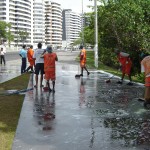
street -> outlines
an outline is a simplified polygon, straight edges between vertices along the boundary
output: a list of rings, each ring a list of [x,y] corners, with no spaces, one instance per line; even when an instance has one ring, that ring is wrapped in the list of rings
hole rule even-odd
[[[8,60],[9,61],[20,59],[19,52],[13,51],[15,52],[8,52],[5,54],[6,64]]]
[[[20,73],[21,67],[21,58],[18,53],[20,52],[7,52],[5,56],[6,58],[6,63],[5,67],[2,63],[2,65],[0,65],[0,83],[4,82],[13,78],[22,74]],[[62,63],[74,64],[78,64],[75,60],[75,59],[79,53],[79,51],[69,52],[56,51],[56,52],[58,56],[58,61]],[[29,65],[27,62],[27,66]]]

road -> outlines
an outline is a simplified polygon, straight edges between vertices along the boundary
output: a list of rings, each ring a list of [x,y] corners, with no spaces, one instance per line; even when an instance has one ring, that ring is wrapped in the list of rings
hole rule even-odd
[[[10,61],[20,59],[19,52],[7,52],[5,55],[6,61]]]
[[[56,51],[57,55],[58,55],[59,61],[64,62],[75,63],[75,56],[76,58],[79,53],[79,51],[72,51],[74,52],[66,51]],[[20,59],[19,52],[15,51],[17,52],[7,52],[5,55],[6,61],[11,61]]]
[[[5,65],[0,65],[0,83],[7,81],[15,77],[20,75],[21,73],[20,74],[21,63],[21,59],[18,53],[20,52],[9,52],[7,53],[6,54],[6,65],[4,66]],[[79,52],[77,51],[72,52],[62,51],[58,51],[56,52],[58,56],[58,62],[62,63],[73,64],[77,64],[79,63],[75,61],[75,60]],[[28,63],[27,66],[29,65]]]

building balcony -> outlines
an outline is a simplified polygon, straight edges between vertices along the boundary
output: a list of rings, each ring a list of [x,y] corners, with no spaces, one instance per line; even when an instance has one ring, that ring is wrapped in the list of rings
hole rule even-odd
[[[62,10],[60,8],[56,7],[52,7],[52,13],[54,11],[58,12],[62,12]]]
[[[25,12],[25,14],[18,12],[16,18],[17,19],[18,18],[31,20],[31,15],[30,14],[26,14]]]
[[[18,16],[18,13],[22,15],[32,16],[31,15],[30,10],[26,9],[19,8],[15,8],[15,10]]]
[[[31,3],[25,2],[27,1],[22,1],[22,3],[18,3],[14,5],[17,7],[20,7],[29,9],[31,7]]]

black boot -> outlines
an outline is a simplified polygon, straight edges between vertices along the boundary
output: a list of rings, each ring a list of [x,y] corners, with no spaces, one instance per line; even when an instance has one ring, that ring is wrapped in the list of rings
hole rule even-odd
[[[130,81],[130,82],[126,84],[132,86],[134,84]]]
[[[144,104],[144,108],[149,109],[150,109],[150,101],[145,101]]]
[[[122,84],[123,83],[122,79],[121,81],[117,81],[117,84]]]

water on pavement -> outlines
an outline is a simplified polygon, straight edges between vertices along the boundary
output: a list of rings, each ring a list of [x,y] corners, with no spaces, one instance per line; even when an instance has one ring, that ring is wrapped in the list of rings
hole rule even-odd
[[[17,76],[21,75],[21,61],[19,58],[18,60],[8,61],[7,60],[6,65],[2,64],[2,66],[0,63],[0,83],[7,81]]]
[[[42,88],[35,89],[27,93],[23,106],[13,146],[13,150],[42,150],[95,150],[148,150],[150,146],[150,111],[143,108],[143,103],[136,100],[138,97],[142,97],[145,88],[139,84],[135,84],[131,86],[126,85],[127,81],[122,85],[115,84],[118,79],[116,78],[111,79],[111,83],[106,83],[105,80],[108,79],[108,74],[95,71],[91,71],[89,78],[84,71],[84,78],[75,79],[75,75],[78,71],[78,66],[64,63],[57,63],[57,69],[56,92],[54,93],[44,92]],[[35,84],[34,77],[29,81],[29,88]]]
[[[122,86],[115,83],[119,80],[116,77],[112,78],[110,83],[105,82],[109,77],[109,75],[102,72],[92,70],[89,78],[84,71],[84,77],[76,79],[75,75],[79,73],[79,66],[75,65],[73,61],[68,61],[69,57],[74,60],[71,53],[65,58],[66,54],[61,53],[59,58],[60,62],[57,63],[56,89],[55,93],[44,92],[42,88],[38,87],[38,89],[30,90],[26,93],[14,141],[12,148],[12,150],[79,150],[150,150],[150,111],[143,108],[143,103],[138,101],[137,98],[143,96],[144,90],[144,86],[140,84],[135,84],[132,86],[127,86],[125,81]],[[21,60],[15,60],[7,63],[6,66],[0,66],[0,83],[1,83],[19,75],[20,75]],[[29,82],[28,89],[32,88],[35,83],[33,74],[31,78]],[[65,59],[61,57],[64,55]]]

